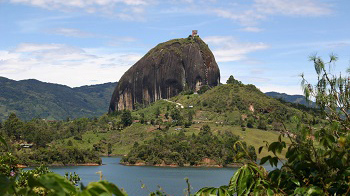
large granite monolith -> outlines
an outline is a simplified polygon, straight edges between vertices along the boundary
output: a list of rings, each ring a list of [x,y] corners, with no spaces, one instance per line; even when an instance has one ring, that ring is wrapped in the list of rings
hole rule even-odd
[[[109,112],[126,109],[129,110],[135,109],[136,103],[147,105],[159,99],[167,99],[177,95],[186,88],[197,92],[203,85],[216,86],[220,83],[220,72],[213,54],[210,50],[205,42],[197,36],[190,36],[187,38],[179,39],[175,39],[159,44],[152,49],[135,64],[121,77],[115,89],[110,102]]]

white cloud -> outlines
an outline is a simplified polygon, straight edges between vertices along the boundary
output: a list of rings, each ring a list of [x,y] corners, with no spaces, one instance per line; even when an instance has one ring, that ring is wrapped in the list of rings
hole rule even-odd
[[[331,13],[329,6],[318,1],[312,0],[292,0],[294,1],[288,0],[255,0],[255,2],[254,6],[256,10],[257,11],[261,13],[272,14],[292,15],[311,16],[318,16],[327,15]]]
[[[57,28],[49,30],[50,33],[66,36],[71,37],[81,37],[79,38],[93,37],[94,35],[90,33],[85,32],[78,29],[72,28]]]
[[[88,13],[101,13],[116,17],[125,20],[143,19],[142,15],[145,9],[145,7],[153,3],[153,0],[10,0],[10,2],[14,3],[30,5],[40,7],[46,9],[52,10],[69,11],[83,10]]]
[[[24,43],[17,46],[14,50],[8,51],[0,50],[0,75],[9,78],[18,80],[23,79],[34,78],[42,81],[63,84],[74,87],[83,85],[117,81],[128,68],[141,58],[141,55],[133,53],[125,53],[105,52],[104,50],[96,49],[84,49],[62,44],[44,44]]]
[[[224,8],[218,8],[212,9],[213,13],[220,17],[230,19],[236,21],[245,26],[256,25],[258,22],[267,18],[271,15],[275,15],[302,16],[322,16],[332,14],[331,6],[320,2],[316,0],[258,0],[254,0],[254,3],[250,6],[244,8],[240,5],[234,4],[234,6],[227,6]]]
[[[92,6],[109,6],[117,4],[122,4],[136,6],[141,5],[145,5],[149,4],[150,1],[144,0],[71,0],[67,1],[63,0],[11,0],[11,2],[16,3],[22,3],[41,7],[50,9],[50,8],[71,7],[75,7],[82,8]]]
[[[262,32],[263,30],[263,29],[255,27],[247,27],[240,29],[241,31],[250,32]]]
[[[243,42],[239,42],[232,37],[230,36],[210,36],[212,37],[208,37],[204,38],[204,41],[209,44],[210,47],[214,46],[212,50],[213,52],[217,62],[226,62],[242,60],[246,59],[248,53],[253,52],[258,50],[262,50],[268,48],[268,45],[264,43],[255,43]]]
[[[153,10],[157,10],[157,14],[172,14],[176,13],[178,14],[201,15],[214,14],[220,17],[230,19],[236,21],[245,26],[249,26],[256,25],[258,22],[267,18],[271,15],[276,15],[276,14],[292,16],[320,16],[330,14],[332,11],[329,5],[319,2],[322,0],[256,0],[245,2],[243,1],[239,2],[208,0],[122,0],[8,0],[13,3],[22,4],[35,6],[50,10],[71,11],[83,10],[88,13],[96,13],[116,17],[123,20],[145,20],[147,14],[155,14],[146,11]]]
[[[224,18],[230,19],[236,21],[237,21],[241,24],[247,26],[249,26],[257,24],[257,22],[266,18],[266,16],[257,12],[252,11],[254,10],[238,11],[233,11],[225,9],[213,9],[212,12],[213,12],[218,16]]]
[[[21,43],[23,44],[19,44],[14,50],[14,52],[33,52],[38,51],[53,50],[58,49],[63,47],[65,45],[59,44],[39,44],[25,43]]]

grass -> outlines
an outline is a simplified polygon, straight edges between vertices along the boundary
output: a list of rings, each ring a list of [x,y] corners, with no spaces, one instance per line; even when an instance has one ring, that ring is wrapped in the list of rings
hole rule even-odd
[[[141,143],[153,137],[155,132],[157,132],[156,127],[149,125],[143,125],[139,123],[135,123],[130,126],[122,130],[111,130],[106,132],[90,131],[85,132],[82,136],[82,140],[77,140],[72,137],[62,140],[56,142],[57,145],[67,145],[68,141],[72,141],[73,146],[83,149],[94,149],[94,144],[103,143],[103,148],[107,149],[107,144],[110,143],[112,144],[112,155],[123,155],[128,153],[134,144],[136,142]]]
[[[155,114],[158,107],[161,112],[161,114],[165,114],[166,110],[167,112],[167,107],[171,108],[175,107],[175,105],[174,103],[170,103],[164,100],[159,100],[155,102],[150,104],[150,105],[145,108],[140,109],[132,112],[133,117],[138,119],[142,116],[139,115],[142,113],[144,114],[144,118],[147,120],[155,119]]]
[[[226,112],[220,115],[210,110],[197,110],[193,120],[194,124],[188,128],[184,128],[180,126],[170,127],[167,133],[179,133],[182,129],[186,135],[198,134],[202,125],[209,124],[214,134],[218,133],[220,131],[229,131],[238,136],[249,145],[253,145],[258,152],[259,147],[266,145],[265,140],[268,144],[277,141],[279,136],[279,132],[272,131],[270,126],[268,131],[252,128],[247,128],[243,132],[241,127],[237,125],[232,125],[236,121],[238,121],[241,115],[239,111]],[[163,132],[157,129],[159,125],[149,125],[137,123],[133,123],[132,125],[122,130],[96,131],[88,131],[82,135],[82,140],[76,140],[72,137],[60,142],[61,145],[66,145],[69,139],[73,144],[79,148],[92,149],[94,145],[99,143],[104,142],[104,148],[107,149],[107,143],[112,143],[112,155],[125,155],[130,151],[135,142],[142,143],[154,137],[158,133]],[[162,100],[154,103],[148,107],[133,112],[133,117],[139,117],[140,113],[144,113],[146,119],[152,119],[157,108],[159,107],[164,120],[164,114],[168,105],[172,106],[176,105]],[[259,154],[257,154],[258,159],[271,154],[265,149]],[[282,138],[282,140],[289,144],[288,138]],[[281,159],[285,157],[285,151],[282,151]],[[185,107],[185,109],[180,109],[183,111],[189,109]],[[226,124],[227,120],[232,121]],[[104,154],[102,155],[106,155],[106,149]]]
[[[272,153],[268,152],[266,148],[262,150],[260,154],[258,152],[259,147],[264,146],[266,145],[265,141],[269,143],[270,144],[273,142],[278,141],[279,133],[274,131],[266,131],[258,129],[251,128],[247,128],[246,131],[242,131],[240,127],[227,127],[227,129],[232,131],[234,134],[239,135],[242,139],[244,141],[249,145],[250,145],[254,146],[257,152],[257,155],[258,159],[262,159],[261,158],[269,155],[273,155]],[[282,136],[282,141],[284,141],[288,144],[290,144],[290,142],[288,138],[283,138]],[[283,150],[281,158],[283,158],[284,160],[285,156],[286,150]]]

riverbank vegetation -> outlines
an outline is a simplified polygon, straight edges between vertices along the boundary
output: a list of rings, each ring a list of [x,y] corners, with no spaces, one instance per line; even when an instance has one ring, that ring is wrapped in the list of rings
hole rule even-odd
[[[67,173],[63,176],[51,172],[47,167],[41,166],[34,169],[25,171],[17,168],[18,160],[11,153],[4,139],[0,136],[1,150],[2,150],[0,158],[0,195],[7,196],[17,195],[28,196],[42,196],[51,195],[56,196],[60,195],[81,196],[115,195],[118,196],[126,196],[127,194],[112,183],[101,179],[99,182],[90,182],[87,186],[79,185],[81,178],[75,173]]]
[[[56,166],[79,165],[101,165],[102,161],[96,152],[91,149],[89,150],[85,150],[69,146],[63,148],[54,146],[49,148],[39,148],[35,150],[27,150],[17,151],[16,155],[20,164],[28,166],[39,166],[43,164],[45,165]]]

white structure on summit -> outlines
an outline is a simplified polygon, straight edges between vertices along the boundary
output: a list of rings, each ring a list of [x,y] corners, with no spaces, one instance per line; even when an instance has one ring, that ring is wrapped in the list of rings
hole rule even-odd
[[[198,36],[198,31],[196,30],[192,30],[192,37]]]

